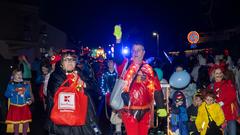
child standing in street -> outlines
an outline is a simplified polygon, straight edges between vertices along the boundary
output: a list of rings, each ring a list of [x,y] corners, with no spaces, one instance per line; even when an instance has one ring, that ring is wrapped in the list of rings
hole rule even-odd
[[[202,102],[202,97],[200,93],[196,93],[198,94],[194,95],[193,99],[193,103],[190,107],[189,106],[187,110],[189,119],[188,125],[189,133],[191,135],[199,135],[199,133],[196,127],[195,123],[198,112],[198,109],[200,105],[201,105],[203,101]]]
[[[22,130],[23,135],[27,135],[27,130],[29,126],[29,122],[31,122],[32,118],[29,106],[32,102],[31,99],[30,88],[30,84],[23,81],[22,75],[22,71],[17,69],[13,71],[12,75],[12,79],[8,85],[5,93],[5,97],[6,97],[9,99],[10,103],[7,115],[6,122],[8,124],[14,124],[14,135],[18,135],[19,133],[19,125],[22,124],[23,124],[23,132]]]
[[[215,103],[216,96],[215,95],[213,92],[207,92],[205,95],[204,101],[198,110],[198,114],[195,122],[196,124],[196,126],[201,135],[222,135],[221,126],[224,122],[225,118],[224,119],[224,114],[219,104]]]
[[[173,101],[171,109],[170,120],[171,129],[174,134],[175,135],[189,135],[187,125],[188,118],[186,104],[186,99],[184,95],[181,91],[176,91],[173,95]]]

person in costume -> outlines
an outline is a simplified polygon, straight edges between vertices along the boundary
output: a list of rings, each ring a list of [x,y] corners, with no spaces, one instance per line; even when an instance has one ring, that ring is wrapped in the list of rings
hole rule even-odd
[[[219,65],[215,65],[210,69],[211,73],[211,76],[213,83],[209,85],[209,88],[213,90],[216,95],[216,102],[222,107],[225,117],[226,121],[225,122],[226,127],[224,127],[224,134],[227,135],[236,135],[237,131],[236,128],[237,110],[237,104],[236,89],[231,80],[226,80],[225,81],[223,72],[224,70],[224,66]]]
[[[22,76],[22,71],[18,69],[17,69],[13,71],[12,75],[12,79],[9,83],[7,87],[7,89],[5,93],[5,97],[6,97],[9,99],[10,103],[7,115],[6,122],[8,124],[14,124],[14,134],[17,135],[19,134],[19,124],[23,124],[23,132],[22,130],[23,135],[27,135],[27,130],[29,126],[29,122],[33,121],[32,120],[31,111],[30,113],[29,105],[32,103],[31,98],[30,89],[30,85],[28,82],[24,82]]]
[[[106,124],[110,126],[108,127],[111,127],[109,121],[114,120],[110,118],[112,111],[112,110],[109,103],[110,99],[110,96],[117,78],[117,72],[116,72],[114,67],[114,63],[113,59],[108,59],[107,62],[107,71],[104,72],[101,77],[100,82],[100,88],[103,96],[102,101],[98,109],[101,114],[99,114],[101,121],[103,120],[104,121],[105,119]],[[114,121],[115,122],[111,121],[114,122],[111,124],[115,125],[115,134],[121,134],[121,130],[122,122],[118,122]],[[118,113],[115,111],[113,112],[115,115],[112,115],[118,117],[118,115],[116,114],[114,113]],[[109,129],[105,129],[108,130],[109,133]],[[102,110],[104,111],[101,111]]]
[[[53,55],[50,60],[50,62],[51,68],[47,69],[49,70],[47,74],[44,76],[43,89],[43,95],[46,96],[47,96],[47,88],[49,79],[52,72],[54,72],[55,68],[57,62],[61,60],[61,56],[56,54],[57,55]]]
[[[196,83],[193,82],[192,79],[190,79],[187,85],[183,87],[179,88],[171,87],[170,96],[171,100],[173,97],[173,95],[175,92],[181,90],[179,91],[183,92],[184,95],[186,99],[186,105],[187,109],[192,103],[192,100],[194,95],[196,92]],[[185,70],[184,70],[183,66],[179,65],[178,65],[175,70],[175,72],[187,72],[188,76],[189,76],[191,75]],[[184,81],[186,79],[181,79],[187,77],[187,76],[181,76],[180,80]],[[177,81],[179,80],[175,80],[173,81]]]
[[[153,109],[154,101],[155,99],[157,111],[159,116],[166,116],[166,109],[164,108],[163,95],[161,88],[160,83],[157,77],[154,73],[152,67],[142,60],[144,56],[145,52],[144,47],[142,43],[134,43],[132,49],[132,57],[130,61],[125,58],[119,58],[120,55],[113,55],[117,58],[116,60],[118,65],[117,67],[118,75],[120,75],[124,72],[123,78],[127,83],[123,89],[122,95],[121,95],[124,102],[124,106],[121,112],[122,119],[126,129],[128,135],[147,135],[150,127],[150,122],[153,117]],[[125,71],[123,70],[127,63],[127,67]],[[117,53],[121,52],[120,50],[116,50]],[[116,45],[119,46],[121,45]]]
[[[224,114],[219,104],[215,102],[215,97],[216,99],[215,93],[207,91],[204,98],[204,101],[200,107],[199,106],[198,112],[195,123],[196,123],[196,126],[201,135],[222,135],[222,133],[220,130],[220,126],[224,123],[225,117],[224,119]],[[213,123],[215,123],[215,127],[211,126],[210,122]]]
[[[187,126],[188,118],[186,104],[186,99],[184,95],[181,91],[176,91],[173,95],[171,110],[170,119],[171,130],[174,134],[175,135],[189,135]]]
[[[76,50],[65,49],[61,51],[61,61],[57,62],[55,68],[54,72],[51,73],[48,83],[47,92],[47,106],[46,110],[48,115],[47,125],[48,131],[50,135],[90,135],[101,134],[101,133],[96,123],[95,116],[95,111],[93,107],[93,103],[91,101],[85,88],[88,87],[82,78],[81,73],[77,67],[76,68],[77,60]],[[86,120],[82,125],[74,126],[58,125],[52,121],[51,117],[50,119],[52,108],[53,110],[54,102],[54,96],[56,92],[62,88],[63,88],[63,86],[61,86],[64,82],[64,87],[70,87],[73,83],[75,84],[79,84],[73,89],[83,89],[84,91],[85,96],[87,96],[87,102],[86,108],[80,108],[83,110],[87,110],[85,116],[86,114]],[[68,118],[69,121],[71,121],[71,118]]]
[[[193,104],[189,107],[188,107],[187,111],[189,119],[188,123],[188,127],[189,133],[191,135],[199,135],[199,133],[196,127],[195,123],[198,112],[198,109],[200,105],[201,105],[203,100],[202,99],[202,95],[200,93],[196,93],[193,98]]]

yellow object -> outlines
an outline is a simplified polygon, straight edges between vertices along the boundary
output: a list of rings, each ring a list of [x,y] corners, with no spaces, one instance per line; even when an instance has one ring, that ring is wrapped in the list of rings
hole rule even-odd
[[[14,133],[14,125],[12,124],[7,124],[7,127],[6,132],[9,133]],[[23,128],[23,124],[19,124],[19,133],[22,133]],[[27,132],[30,132],[30,129],[29,126]]]
[[[114,29],[114,33],[113,34],[116,38],[116,40],[120,43],[122,37],[122,33],[121,26],[119,25],[115,25]]]
[[[166,117],[167,116],[167,112],[166,109],[158,109],[157,111],[158,117]]]
[[[206,104],[204,101],[201,106],[198,109],[198,113],[195,123],[197,128],[201,135],[205,135],[207,130],[208,124],[209,123],[208,116],[206,109],[207,107],[208,111],[210,114],[213,120],[216,122],[217,126],[219,126],[224,123],[225,117],[224,119],[224,114],[219,104],[215,103],[210,105],[207,105]],[[204,107],[206,106],[206,108]]]

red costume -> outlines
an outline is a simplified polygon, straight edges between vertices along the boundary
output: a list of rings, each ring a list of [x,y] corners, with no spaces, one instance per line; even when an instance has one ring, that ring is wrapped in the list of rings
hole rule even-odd
[[[234,86],[230,80],[226,81],[227,80],[223,80],[220,82],[215,82],[214,85],[214,92],[215,92],[217,97],[216,99],[218,103],[221,102],[223,102],[224,103],[222,107],[225,117],[225,118],[227,121],[232,120],[236,120],[237,116],[237,109],[236,102],[237,104],[236,95],[236,90]]]
[[[158,78],[154,74],[153,70],[150,65],[149,65],[144,62],[143,63],[142,68],[141,66],[133,63],[131,63],[126,72],[123,78],[125,80],[128,82],[126,87],[124,89],[124,93],[128,93],[129,97],[129,102],[128,106],[125,105],[123,110],[122,111],[122,116],[123,122],[125,125],[127,132],[128,135],[146,135],[148,134],[148,130],[150,127],[150,121],[152,117],[153,104],[154,100],[154,92],[157,91],[161,91],[160,83],[159,82]],[[118,71],[121,75],[121,67],[123,68],[125,66],[119,66]],[[134,77],[137,72],[137,76],[134,80]],[[125,63],[125,59],[123,63],[124,65]],[[140,70],[138,72],[139,66]],[[138,116],[139,114],[139,118],[137,118]]]

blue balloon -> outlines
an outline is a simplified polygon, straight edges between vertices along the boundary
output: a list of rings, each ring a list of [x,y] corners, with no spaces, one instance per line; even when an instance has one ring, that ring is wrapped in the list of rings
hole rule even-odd
[[[190,77],[189,73],[184,70],[185,71],[174,72],[171,76],[169,80],[170,87],[171,86],[175,88],[180,89],[186,87],[190,82]]]

